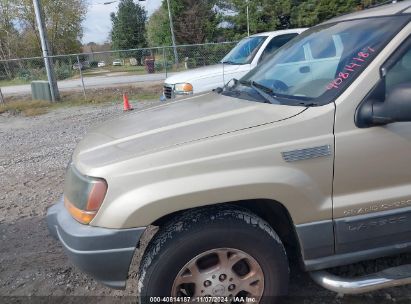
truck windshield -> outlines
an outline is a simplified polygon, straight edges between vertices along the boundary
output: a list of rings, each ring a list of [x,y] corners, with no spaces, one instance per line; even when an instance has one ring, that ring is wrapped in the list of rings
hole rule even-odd
[[[231,64],[238,65],[247,64],[251,63],[256,54],[264,42],[267,38],[267,36],[256,36],[252,37],[249,37],[242,40],[223,58],[221,62],[227,64]]]
[[[226,89],[226,94],[252,100],[291,105],[322,105],[333,101],[365,68],[379,53],[387,44],[405,25],[410,19],[406,16],[394,16],[369,19],[362,19],[319,25],[305,32],[277,51],[273,56],[243,77],[240,81],[236,81],[234,86]]]

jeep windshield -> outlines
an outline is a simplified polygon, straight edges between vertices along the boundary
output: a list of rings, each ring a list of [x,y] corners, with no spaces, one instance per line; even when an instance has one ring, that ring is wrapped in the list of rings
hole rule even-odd
[[[221,62],[227,64],[239,65],[251,63],[256,54],[261,47],[264,42],[267,38],[267,36],[252,36],[254,37],[249,37],[242,40],[223,58]]]
[[[323,105],[331,102],[343,92],[354,79],[358,76],[389,42],[405,25],[409,20],[408,16],[385,17],[362,19],[325,24],[314,27],[300,35],[274,53],[241,79],[226,87],[222,94],[255,101],[290,105],[311,106]]]

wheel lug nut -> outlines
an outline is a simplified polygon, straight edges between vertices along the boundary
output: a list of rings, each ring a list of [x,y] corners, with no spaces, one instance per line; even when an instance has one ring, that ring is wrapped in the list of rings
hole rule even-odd
[[[233,284],[231,284],[228,288],[229,291],[232,291],[237,287]]]
[[[212,282],[211,284],[211,281],[208,280],[204,282],[204,286],[207,287],[211,286]]]
[[[221,274],[219,277],[219,279],[221,282],[225,280],[226,280],[227,276],[225,274]]]

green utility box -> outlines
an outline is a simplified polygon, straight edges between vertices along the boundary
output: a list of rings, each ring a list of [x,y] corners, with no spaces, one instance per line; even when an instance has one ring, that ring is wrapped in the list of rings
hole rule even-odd
[[[35,100],[43,100],[52,101],[51,90],[48,81],[34,81],[31,83],[32,99]]]

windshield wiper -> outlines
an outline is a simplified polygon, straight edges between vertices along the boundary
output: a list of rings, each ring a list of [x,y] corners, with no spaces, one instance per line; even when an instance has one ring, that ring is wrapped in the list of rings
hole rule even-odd
[[[268,103],[275,104],[280,104],[280,102],[272,95],[274,95],[274,91],[270,88],[263,85],[257,82],[253,81],[251,81],[250,83],[249,81],[250,88],[251,87],[259,93]]]
[[[259,89],[264,91],[265,93],[274,95],[274,91],[270,88],[266,86],[255,81],[252,81],[251,84],[251,86]]]
[[[237,81],[239,82],[239,83],[248,87],[251,87],[251,81],[246,81],[241,79]]]
[[[274,100],[272,96],[271,96],[263,90],[264,89],[259,88],[259,84],[257,82],[257,86],[256,86],[254,81],[246,80],[248,81],[242,80],[237,81],[242,85],[253,88],[261,97],[263,97],[265,103],[275,104],[279,104],[280,103],[276,100]],[[268,89],[270,88],[265,88]]]
[[[247,80],[248,81],[243,80],[239,80],[239,83],[246,86],[261,90],[268,94],[273,94],[274,96],[274,91],[270,88],[255,81]]]
[[[270,88],[266,86],[255,81],[251,81],[249,80],[245,81],[243,80],[239,80],[239,83],[246,86],[250,87],[257,91],[263,98],[274,104],[280,104],[282,103],[278,101],[278,98],[282,98],[288,100],[293,100],[294,102],[298,100],[296,99],[285,95],[280,97]],[[315,107],[319,106],[319,103],[311,101],[312,100],[308,100],[306,101],[301,101],[296,104],[296,105],[300,106],[311,107]]]

